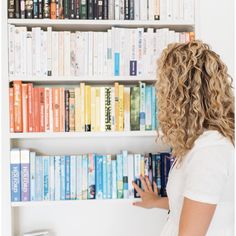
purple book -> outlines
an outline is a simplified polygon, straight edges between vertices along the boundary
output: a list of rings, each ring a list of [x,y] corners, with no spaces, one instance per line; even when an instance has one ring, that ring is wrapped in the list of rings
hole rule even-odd
[[[20,156],[21,162],[21,200],[24,201],[30,201],[30,154],[29,150],[24,149],[20,151],[21,158]]]

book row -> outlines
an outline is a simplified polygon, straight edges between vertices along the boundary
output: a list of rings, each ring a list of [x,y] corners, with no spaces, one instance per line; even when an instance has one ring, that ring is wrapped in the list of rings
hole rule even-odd
[[[65,132],[102,131],[129,131],[138,130],[142,131],[149,130],[156,130],[158,125],[157,119],[156,96],[155,87],[142,82],[135,86],[131,87],[125,86],[115,82],[114,86],[110,87],[98,87],[87,85],[83,83],[76,87],[67,88],[65,87],[34,87],[32,83],[23,83],[20,81],[14,81],[9,93],[10,109],[10,132]]]
[[[62,200],[109,199],[136,198],[140,195],[134,189],[131,182],[134,181],[142,188],[140,175],[148,177],[153,188],[153,182],[156,183],[159,191],[159,195],[163,197],[166,196],[166,185],[168,178],[168,173],[174,160],[169,153],[143,154],[129,154],[127,150],[115,155],[86,154],[80,155],[46,156],[35,155],[37,154],[26,149],[16,149],[11,150],[11,202],[26,201]]]
[[[194,0],[121,0],[43,0],[35,0],[31,1],[25,0],[8,0],[8,18],[37,19],[47,18],[54,19],[83,19],[128,20],[179,20],[194,21]]]
[[[16,76],[88,76],[156,76],[157,64],[156,62],[164,48],[170,43],[179,42],[183,43],[194,39],[194,32],[178,32],[172,31],[166,28],[159,29],[147,28],[149,29],[139,28],[135,29],[119,28],[113,27],[106,32],[85,32],[53,31],[51,26],[45,31],[38,27],[34,28],[28,32],[26,27],[16,27],[13,25],[9,25],[9,76]]]

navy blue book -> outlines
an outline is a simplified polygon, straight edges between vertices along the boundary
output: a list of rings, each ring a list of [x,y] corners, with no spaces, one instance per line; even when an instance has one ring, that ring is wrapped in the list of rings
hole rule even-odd
[[[168,174],[170,167],[170,158],[169,160],[170,154],[168,153],[160,153],[160,157],[161,173],[161,188],[160,193],[161,191],[161,197],[167,197],[166,188],[166,186],[168,178]]]

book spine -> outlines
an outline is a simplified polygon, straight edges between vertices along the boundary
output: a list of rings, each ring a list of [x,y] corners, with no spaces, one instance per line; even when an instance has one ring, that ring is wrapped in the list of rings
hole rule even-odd
[[[59,19],[64,19],[64,4],[63,0],[59,0]]]
[[[96,102],[95,100],[96,106],[96,119],[95,124],[96,122],[96,126],[95,130],[98,131],[100,131],[101,117],[100,109],[101,105],[101,100],[100,102],[101,98],[100,93],[100,88],[98,87],[96,87]]]
[[[82,0],[75,0],[75,6],[76,4],[75,11],[75,17],[76,19],[80,19],[80,3],[81,5],[80,1]]]
[[[130,57],[130,75],[132,76],[136,76],[137,74],[137,58],[136,51],[137,53],[136,46],[137,48],[136,37],[136,31],[137,31],[136,29],[132,29],[131,32],[131,36],[130,34],[131,38]]]
[[[61,166],[61,161],[60,156],[55,156],[55,200],[58,200],[56,201],[60,200],[60,195],[61,185],[60,177],[61,173],[60,175],[61,169],[60,170]]]
[[[81,115],[81,130],[82,132],[85,131],[85,85],[84,83],[80,83],[80,99]]]
[[[10,166],[11,176],[11,200],[12,202],[16,202],[21,201],[21,175],[20,158],[20,150],[18,149],[12,149],[11,152],[11,162]]]
[[[56,0],[51,0],[50,9],[50,18],[52,19],[56,19],[57,18],[56,11],[57,3],[56,5]]]
[[[70,95],[69,90],[66,89],[65,92],[65,132],[69,132],[69,99]]]
[[[130,20],[134,20],[135,18],[135,4],[139,4],[138,0],[137,2],[133,0],[129,0],[129,18]]]
[[[130,131],[130,87],[125,87],[124,90],[124,130],[126,131]]]
[[[134,198],[134,189],[132,183],[134,179],[134,158],[133,154],[128,154],[128,196],[130,199]]]
[[[64,88],[60,88],[60,132],[65,132],[65,90]]]
[[[89,53],[88,58],[88,74],[89,76],[93,76],[93,50],[94,52],[93,46],[94,36],[94,32],[89,32],[88,34],[89,40],[88,45],[89,43],[88,48],[88,55]]]
[[[47,27],[47,74],[48,76],[52,76],[52,27]]]
[[[111,89],[111,130],[114,131],[115,131],[115,124],[116,126],[115,117],[115,89],[113,86]]]
[[[28,19],[32,19],[33,17],[33,1],[31,0],[26,0],[26,4],[25,2],[26,6],[26,18]]]
[[[14,124],[15,132],[23,132],[23,128],[22,113],[22,85],[21,81],[14,81],[13,84],[14,103]]]
[[[123,131],[124,129],[124,85],[119,85],[119,131]]]
[[[100,131],[103,131],[101,132],[105,131],[105,87],[101,87],[100,90]]]
[[[91,131],[91,86],[87,86],[86,84],[85,89],[85,131]]]
[[[36,179],[36,191],[35,193],[36,197],[36,201],[42,201],[43,199],[43,161],[42,156],[36,156],[36,165],[35,163],[36,169],[36,175],[35,173]]]
[[[44,101],[45,97],[45,92],[44,88],[40,88],[39,91],[39,95],[40,111],[39,115],[40,113],[40,126],[39,131],[41,132],[45,132],[45,99]]]
[[[15,18],[15,0],[8,0],[8,18]]]
[[[146,116],[146,110],[145,112],[146,105],[145,107],[146,103],[145,101],[146,95],[145,97],[146,88],[145,90],[146,86],[145,83],[140,82],[140,115],[139,113],[140,121],[140,130],[144,131],[145,130]]]
[[[96,155],[96,199],[102,199],[103,195],[103,174],[102,176],[103,172],[102,168],[103,166],[103,156],[99,155]]]
[[[98,19],[103,19],[103,1],[105,0],[98,0]]]
[[[33,84],[31,83],[29,83],[27,84],[28,88],[28,128],[29,132],[33,132],[34,122],[33,112],[34,102],[33,88]]]
[[[148,177],[152,187],[153,187],[153,157],[151,153],[149,153],[148,158]]]
[[[21,55],[20,51],[21,47],[20,28],[19,27],[15,27],[14,42],[14,53],[15,51],[14,56],[14,75],[21,75],[21,60],[20,62]]]
[[[116,156],[112,156],[111,158],[112,166],[112,199],[116,199],[117,197],[117,165]]]
[[[152,93],[151,98],[151,122],[152,130],[154,130],[158,127],[158,123],[157,114],[158,110],[156,106],[157,106],[156,101],[156,90],[155,86],[152,86],[151,89],[151,95]]]
[[[68,75],[72,76],[75,76],[76,62],[76,48],[75,37],[75,33],[71,33],[70,40],[70,56],[69,60],[70,64],[70,74]]]
[[[63,4],[64,8],[63,7],[64,13],[64,19],[70,19],[68,18],[74,19],[75,17],[75,0],[70,1],[66,0],[63,0]]]
[[[111,88],[106,87],[105,90],[105,131],[111,131]]]
[[[56,132],[60,132],[60,88],[53,88],[52,93],[53,91],[53,126],[54,124],[53,131]]]
[[[156,163],[157,173],[157,187],[159,191],[159,196],[161,192],[160,193],[161,187],[161,165],[160,154],[156,154],[156,161],[157,165]]]
[[[58,42],[58,32],[52,32],[52,75],[54,76],[58,76],[58,73],[59,69],[58,71],[59,61]]]
[[[94,9],[94,4],[93,6],[94,1],[92,0],[88,0],[88,19],[93,19],[94,17],[94,11],[93,13]]]
[[[147,20],[148,18],[148,13],[147,15],[148,8],[148,4],[147,6],[148,0],[141,0],[140,3],[140,20]]]
[[[114,86],[115,88],[115,94],[114,92],[115,96],[115,131],[119,131],[119,85],[116,81]]]
[[[141,165],[140,167],[141,161],[141,155],[139,154],[134,154],[134,175],[135,179],[134,180],[136,184],[140,187],[141,187],[140,175],[141,173],[140,174],[141,167],[140,169]],[[135,198],[139,198],[140,196],[138,192],[134,189],[134,196]]]
[[[114,2],[115,8],[114,12],[115,14],[115,20],[120,20],[120,0],[115,0],[115,4]]]
[[[107,199],[111,199],[112,197],[112,166],[111,155],[107,155]]]
[[[89,154],[88,159],[88,199],[95,199],[96,193],[96,191],[95,186],[96,188],[95,181],[95,154]]]
[[[93,0],[93,19],[98,19],[98,0]]]
[[[15,26],[11,25],[9,25],[8,30],[8,38],[9,36],[8,43],[8,50],[9,58],[8,62],[9,68],[9,75],[11,76],[15,74]]]
[[[102,168],[102,180],[103,192],[102,190],[103,195],[103,199],[106,199],[107,197],[107,156],[105,155],[101,156],[103,157]]]
[[[131,87],[131,106],[130,104],[131,110],[131,130],[139,130],[140,128],[140,120],[139,116],[140,112],[140,91],[139,87]]]
[[[119,34],[120,30],[119,29],[115,29],[115,40],[114,44],[115,42],[114,49],[114,74],[115,76],[119,76],[120,74],[120,50],[119,46],[120,38],[120,32]]]
[[[22,84],[22,110],[23,132],[28,132],[28,85],[26,84]]]
[[[128,183],[128,152],[126,151],[122,151],[123,161],[123,198],[127,199],[129,198]]]
[[[116,155],[117,159],[117,198],[122,198],[124,197],[123,192],[123,158],[122,154],[118,154]]]
[[[76,156],[71,156],[71,158],[70,173],[71,173],[70,178],[71,187],[70,192],[70,200],[75,200],[76,198]]]
[[[49,196],[50,200],[55,200],[55,157],[53,156],[51,156],[50,159],[49,175]]]
[[[74,88],[75,98],[75,130],[76,132],[80,131],[80,114],[81,116],[80,111],[80,102],[79,104],[80,98],[80,89],[81,88],[78,87]],[[67,112],[66,114],[68,115]]]
[[[83,172],[82,181],[82,199],[84,200],[88,199],[88,159],[87,155],[83,155],[82,158],[82,174]]]
[[[20,0],[15,0],[15,18],[19,19],[20,17]]]
[[[71,132],[75,131],[75,94],[74,89],[70,89],[69,92],[69,131]]]
[[[35,183],[36,185],[35,180],[36,176],[35,169],[36,168],[35,163],[35,159],[36,153],[34,152],[30,152],[30,201],[34,201],[36,200],[35,191]]]
[[[80,156],[77,156],[77,161],[76,165],[77,169],[77,179],[76,183],[77,187],[76,186],[77,199],[80,200],[82,199],[82,176],[83,178],[82,169],[82,155],[78,155]]]
[[[125,0],[119,0],[119,6],[120,10],[119,8],[120,11],[119,20],[124,20],[125,18]]]
[[[24,76],[26,75],[26,71],[27,65],[26,66],[27,51],[26,38],[27,40],[26,36],[27,34],[26,30],[28,30],[24,27],[23,26],[20,32],[20,42],[21,46],[19,47],[21,47],[20,51],[21,69],[21,75]]]
[[[87,1],[85,0],[81,0],[80,11],[80,13],[81,19],[87,19]]]
[[[99,109],[97,108],[96,107],[96,89],[95,87],[91,87],[91,130],[92,132],[96,131],[96,109]]]
[[[115,18],[115,0],[109,0],[108,3],[108,16],[109,20],[114,20]]]
[[[154,19],[154,2],[157,0],[148,0],[148,18],[147,16],[148,20],[149,20],[153,21]]]
[[[130,18],[130,5],[131,1],[129,0],[125,0],[124,5],[125,3],[124,9],[125,7],[125,20],[129,20]]]
[[[49,200],[49,156],[44,156],[43,159],[43,178],[44,192],[43,190],[44,196],[44,200]]]
[[[108,20],[109,19],[108,12],[108,0],[104,0],[103,5],[103,19]]]
[[[33,120],[34,118],[33,125],[34,123],[33,130],[35,132],[39,132],[40,128],[40,115],[39,117],[40,111],[39,96],[39,88],[34,88],[33,90],[35,91],[33,92],[34,98],[34,107]]]
[[[134,3],[134,20],[140,20],[140,1],[142,0],[135,0]]]
[[[155,5],[154,10],[154,20],[160,20],[160,0],[154,0],[154,7]]]
[[[147,86],[145,90],[145,113],[146,113],[145,128],[147,130],[152,130],[152,88],[151,86]]]
[[[64,32],[58,32],[58,72],[59,76],[63,76],[64,74],[64,55],[65,57],[64,52]]]
[[[43,18],[43,0],[38,0],[38,18],[41,19]]]
[[[14,131],[14,93],[13,88],[9,88],[9,109],[10,125],[10,132],[13,133]]]
[[[163,21],[167,19],[167,1],[165,0],[160,0],[160,20],[164,20]]]
[[[61,161],[61,165],[60,180],[60,200],[64,200],[66,199],[65,196],[65,178],[66,180],[65,172],[66,174],[65,166],[66,168],[65,161],[65,156],[61,156],[60,161]]]
[[[26,35],[26,56],[27,54],[26,59],[26,75],[28,76],[32,76],[33,73],[32,68],[33,70],[32,61],[33,61],[32,54],[32,32],[27,32]]]
[[[71,177],[71,173],[70,169],[71,171],[70,165],[71,167],[71,160],[70,156],[65,156],[65,198],[66,200],[70,200],[71,196],[70,197],[71,189],[71,183],[70,181]]]

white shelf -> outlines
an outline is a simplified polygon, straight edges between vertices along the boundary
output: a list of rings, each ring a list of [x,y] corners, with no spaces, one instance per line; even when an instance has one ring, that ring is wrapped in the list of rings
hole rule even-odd
[[[62,20],[56,19],[58,20],[44,19],[8,19],[8,24],[13,24],[17,26],[36,27],[38,26],[43,28],[51,26],[55,29],[64,30],[107,30],[113,26],[130,28],[135,27],[143,27],[147,28],[149,27],[158,28],[162,28],[166,27],[170,29],[183,30],[190,31],[194,29],[194,22],[178,21],[154,21],[145,20],[147,21],[138,20],[140,21],[134,20]]]
[[[132,204],[132,202],[138,201],[142,200],[139,198],[135,198],[131,199],[105,199],[99,200],[95,199],[87,200],[70,200],[52,201],[37,201],[19,202],[12,202],[11,205],[13,207],[36,207],[55,206],[78,206],[82,204],[84,205],[87,204],[102,204],[100,203],[111,204],[117,203],[126,204]]]
[[[22,133],[10,133],[10,139],[31,139],[56,138],[100,138],[119,137],[117,138],[126,137],[150,137],[154,138],[158,135],[156,131],[126,131],[114,132],[108,131],[106,132],[54,132],[50,133],[42,132]]]
[[[15,81],[16,80],[20,80],[24,82],[32,82],[36,84],[69,84],[73,84],[81,82],[88,82],[94,84],[110,84],[116,82],[123,82],[127,84],[130,83],[136,83],[140,81],[150,83],[156,83],[156,79],[154,75],[153,77],[147,76],[76,76],[34,76],[30,77],[18,76],[9,76],[9,82]]]

